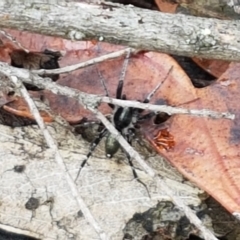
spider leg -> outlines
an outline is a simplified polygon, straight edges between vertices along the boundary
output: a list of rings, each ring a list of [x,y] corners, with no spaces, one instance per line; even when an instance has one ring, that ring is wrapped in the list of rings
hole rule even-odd
[[[129,59],[131,51],[128,51],[128,52],[124,61],[121,73],[119,80],[118,86],[116,92],[116,98],[118,99],[122,99],[122,91],[125,77],[126,73],[126,71],[129,61]],[[105,83],[105,81],[103,76],[100,71],[99,73],[98,67],[97,70],[100,80],[105,91],[106,96],[109,97],[109,93]],[[113,109],[114,109],[114,104],[108,103],[109,106]]]
[[[141,116],[139,116],[138,121],[139,122],[144,121],[150,119],[157,114],[154,113],[152,112],[148,113],[147,113]]]
[[[90,149],[86,157],[86,158],[81,164],[76,177],[75,179],[75,183],[76,182],[78,178],[83,167],[84,167],[88,160],[91,156],[95,149],[98,145],[103,137],[105,136],[108,131],[105,127],[99,134],[96,138],[92,143],[90,146]]]
[[[109,94],[106,84],[105,85],[105,80],[102,74],[98,69],[96,66],[98,74],[102,85],[105,91],[105,95],[108,96],[109,96]]]
[[[119,81],[116,93],[116,98],[118,99],[122,99],[122,91],[124,83],[124,81],[126,74],[127,67],[129,62],[130,54],[131,53],[129,50],[124,61],[121,73],[119,80]]]
[[[128,161],[129,164],[132,170],[132,171],[134,178],[135,179],[141,184],[143,185],[146,190],[149,197],[150,199],[151,197],[151,196],[148,189],[146,184],[140,180],[135,169],[130,156],[128,153],[126,153]]]
[[[149,197],[150,199],[151,197],[149,191],[146,184],[140,180],[138,176],[134,166],[131,159],[130,154],[129,156],[128,152],[124,151],[127,157],[130,168],[131,167],[134,178],[135,179],[141,184],[145,187],[146,190]],[[129,128],[127,134],[125,131],[124,135],[128,143],[132,146],[132,141],[135,134],[135,129],[133,128]]]
[[[138,176],[132,161],[130,155],[129,156],[128,152],[125,151],[128,161],[130,167],[131,167],[134,178],[135,179],[141,184],[143,185],[146,190],[149,197],[150,199],[151,197],[151,196],[148,189],[146,184],[140,180]],[[127,135],[127,140],[130,145],[132,145],[131,142],[131,135],[129,135],[128,137]]]
[[[105,80],[103,76],[100,71],[99,71],[97,67],[96,66],[98,74],[103,87],[105,91],[105,95],[108,97],[109,97],[109,93],[107,87],[105,83]],[[110,103],[108,103],[109,106],[113,109],[114,109],[114,105]]]
[[[172,72],[173,68],[173,67],[172,65],[165,77],[162,82],[158,83],[158,85],[151,91],[143,102],[144,103],[148,103],[150,100],[154,95],[157,91],[162,85],[166,80],[171,72]]]
[[[91,121],[87,122],[88,121],[84,122],[74,125],[75,128],[85,128],[89,127],[93,125],[95,125],[99,122],[95,121]]]
[[[145,103],[149,103],[151,99],[157,91],[162,85],[166,80],[171,72],[173,68],[173,65],[169,70],[162,82],[158,83],[157,85],[148,95],[142,102]],[[152,113],[148,114],[147,114],[141,117],[139,117],[139,121],[141,121],[149,118],[153,116],[153,115],[150,114]],[[144,111],[144,109],[136,109],[135,112],[136,115],[138,115]]]

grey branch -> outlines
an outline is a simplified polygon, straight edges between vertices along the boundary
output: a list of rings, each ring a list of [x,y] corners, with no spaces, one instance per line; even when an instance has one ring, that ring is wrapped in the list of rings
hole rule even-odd
[[[1,0],[0,7],[0,27],[5,28],[10,28],[34,32],[46,35],[57,36],[78,41],[95,39],[112,43],[125,45],[139,49],[158,51],[168,53],[187,56],[196,56],[206,58],[210,58],[240,61],[240,23],[237,21],[217,20],[217,19],[193,17],[179,14],[166,14],[155,11],[141,9],[131,6],[123,6],[107,2],[98,1],[99,4],[94,3],[90,4],[85,3],[67,2],[62,0],[44,1],[40,3],[36,0],[26,1],[14,0],[16,1],[5,0]]]
[[[223,113],[210,110],[206,109],[196,110],[198,109],[186,109],[182,108],[163,105],[157,105],[142,103],[135,101],[121,100],[92,94],[88,94],[72,88],[66,86],[62,86],[56,83],[32,74],[29,70],[16,68],[10,66],[6,63],[0,62],[0,72],[9,77],[13,75],[18,77],[24,81],[24,82],[29,83],[44,89],[50,89],[53,93],[67,96],[75,99],[79,101],[79,103],[86,107],[90,109],[98,106],[101,102],[112,103],[112,104],[124,107],[131,107],[149,110],[156,112],[164,112],[170,115],[177,114],[184,114],[201,117],[220,118],[224,118],[233,120],[236,116],[234,114],[227,112],[223,112]]]

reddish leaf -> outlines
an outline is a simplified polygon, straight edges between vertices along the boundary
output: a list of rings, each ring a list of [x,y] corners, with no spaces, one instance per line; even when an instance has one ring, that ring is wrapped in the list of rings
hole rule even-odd
[[[199,98],[199,100],[187,105],[187,107],[201,109],[205,108],[212,109],[223,112],[228,111],[237,115],[234,121],[222,119],[199,118],[191,116],[185,116],[177,115],[169,119],[165,125],[174,137],[175,141],[175,146],[173,150],[163,151],[158,148],[154,139],[161,129],[160,126],[150,127],[146,130],[146,134],[160,153],[164,155],[180,172],[210,194],[231,212],[240,212],[240,163],[239,158],[240,154],[239,149],[240,137],[239,112],[239,104],[240,98],[239,93],[240,89],[239,64],[231,64],[231,66],[225,74],[219,79],[217,83],[203,89],[194,89],[189,85],[190,92],[180,86],[179,91],[182,97],[191,95],[194,98]],[[174,81],[178,82],[175,78],[170,86],[174,86]],[[182,78],[182,81],[188,82],[187,78]],[[173,96],[171,92],[168,97]]]

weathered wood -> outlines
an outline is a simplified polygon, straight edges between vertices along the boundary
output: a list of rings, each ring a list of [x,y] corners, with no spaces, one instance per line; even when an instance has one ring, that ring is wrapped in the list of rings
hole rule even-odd
[[[188,16],[177,14],[174,15],[161,13],[157,11],[153,11],[141,9],[131,6],[125,6],[109,3],[92,4],[60,1],[40,1],[35,0],[29,1],[19,1],[2,0],[0,4],[0,27],[5,28],[11,28],[39,33],[47,35],[57,36],[78,41],[83,40],[95,39],[112,43],[126,45],[140,49],[159,51],[169,53],[188,56],[194,56],[237,61],[240,60],[240,23],[237,21],[226,21],[214,19]]]

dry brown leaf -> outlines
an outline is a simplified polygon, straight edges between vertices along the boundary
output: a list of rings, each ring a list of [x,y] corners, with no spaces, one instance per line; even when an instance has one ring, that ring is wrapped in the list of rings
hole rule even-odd
[[[181,102],[186,96],[200,99],[183,107],[199,109],[213,109],[217,111],[224,112],[228,111],[237,115],[234,121],[223,119],[219,120],[206,118],[199,118],[188,116],[175,115],[164,124],[168,127],[169,132],[174,136],[175,146],[173,150],[163,151],[158,151],[162,154],[185,176],[210,194],[226,208],[230,213],[240,212],[240,173],[239,150],[239,100],[240,102],[239,93],[240,89],[239,78],[239,64],[231,64],[231,65],[224,75],[214,84],[208,87],[201,89],[195,89],[189,84],[187,92],[186,88],[189,81],[186,77],[181,79],[185,88],[179,85],[179,89],[173,89],[179,80],[173,79],[168,81],[169,88],[166,92],[168,98],[173,98],[177,101]],[[149,127],[146,134],[154,145],[154,138],[160,129],[157,125],[155,128]],[[181,92],[180,96],[177,92]]]

